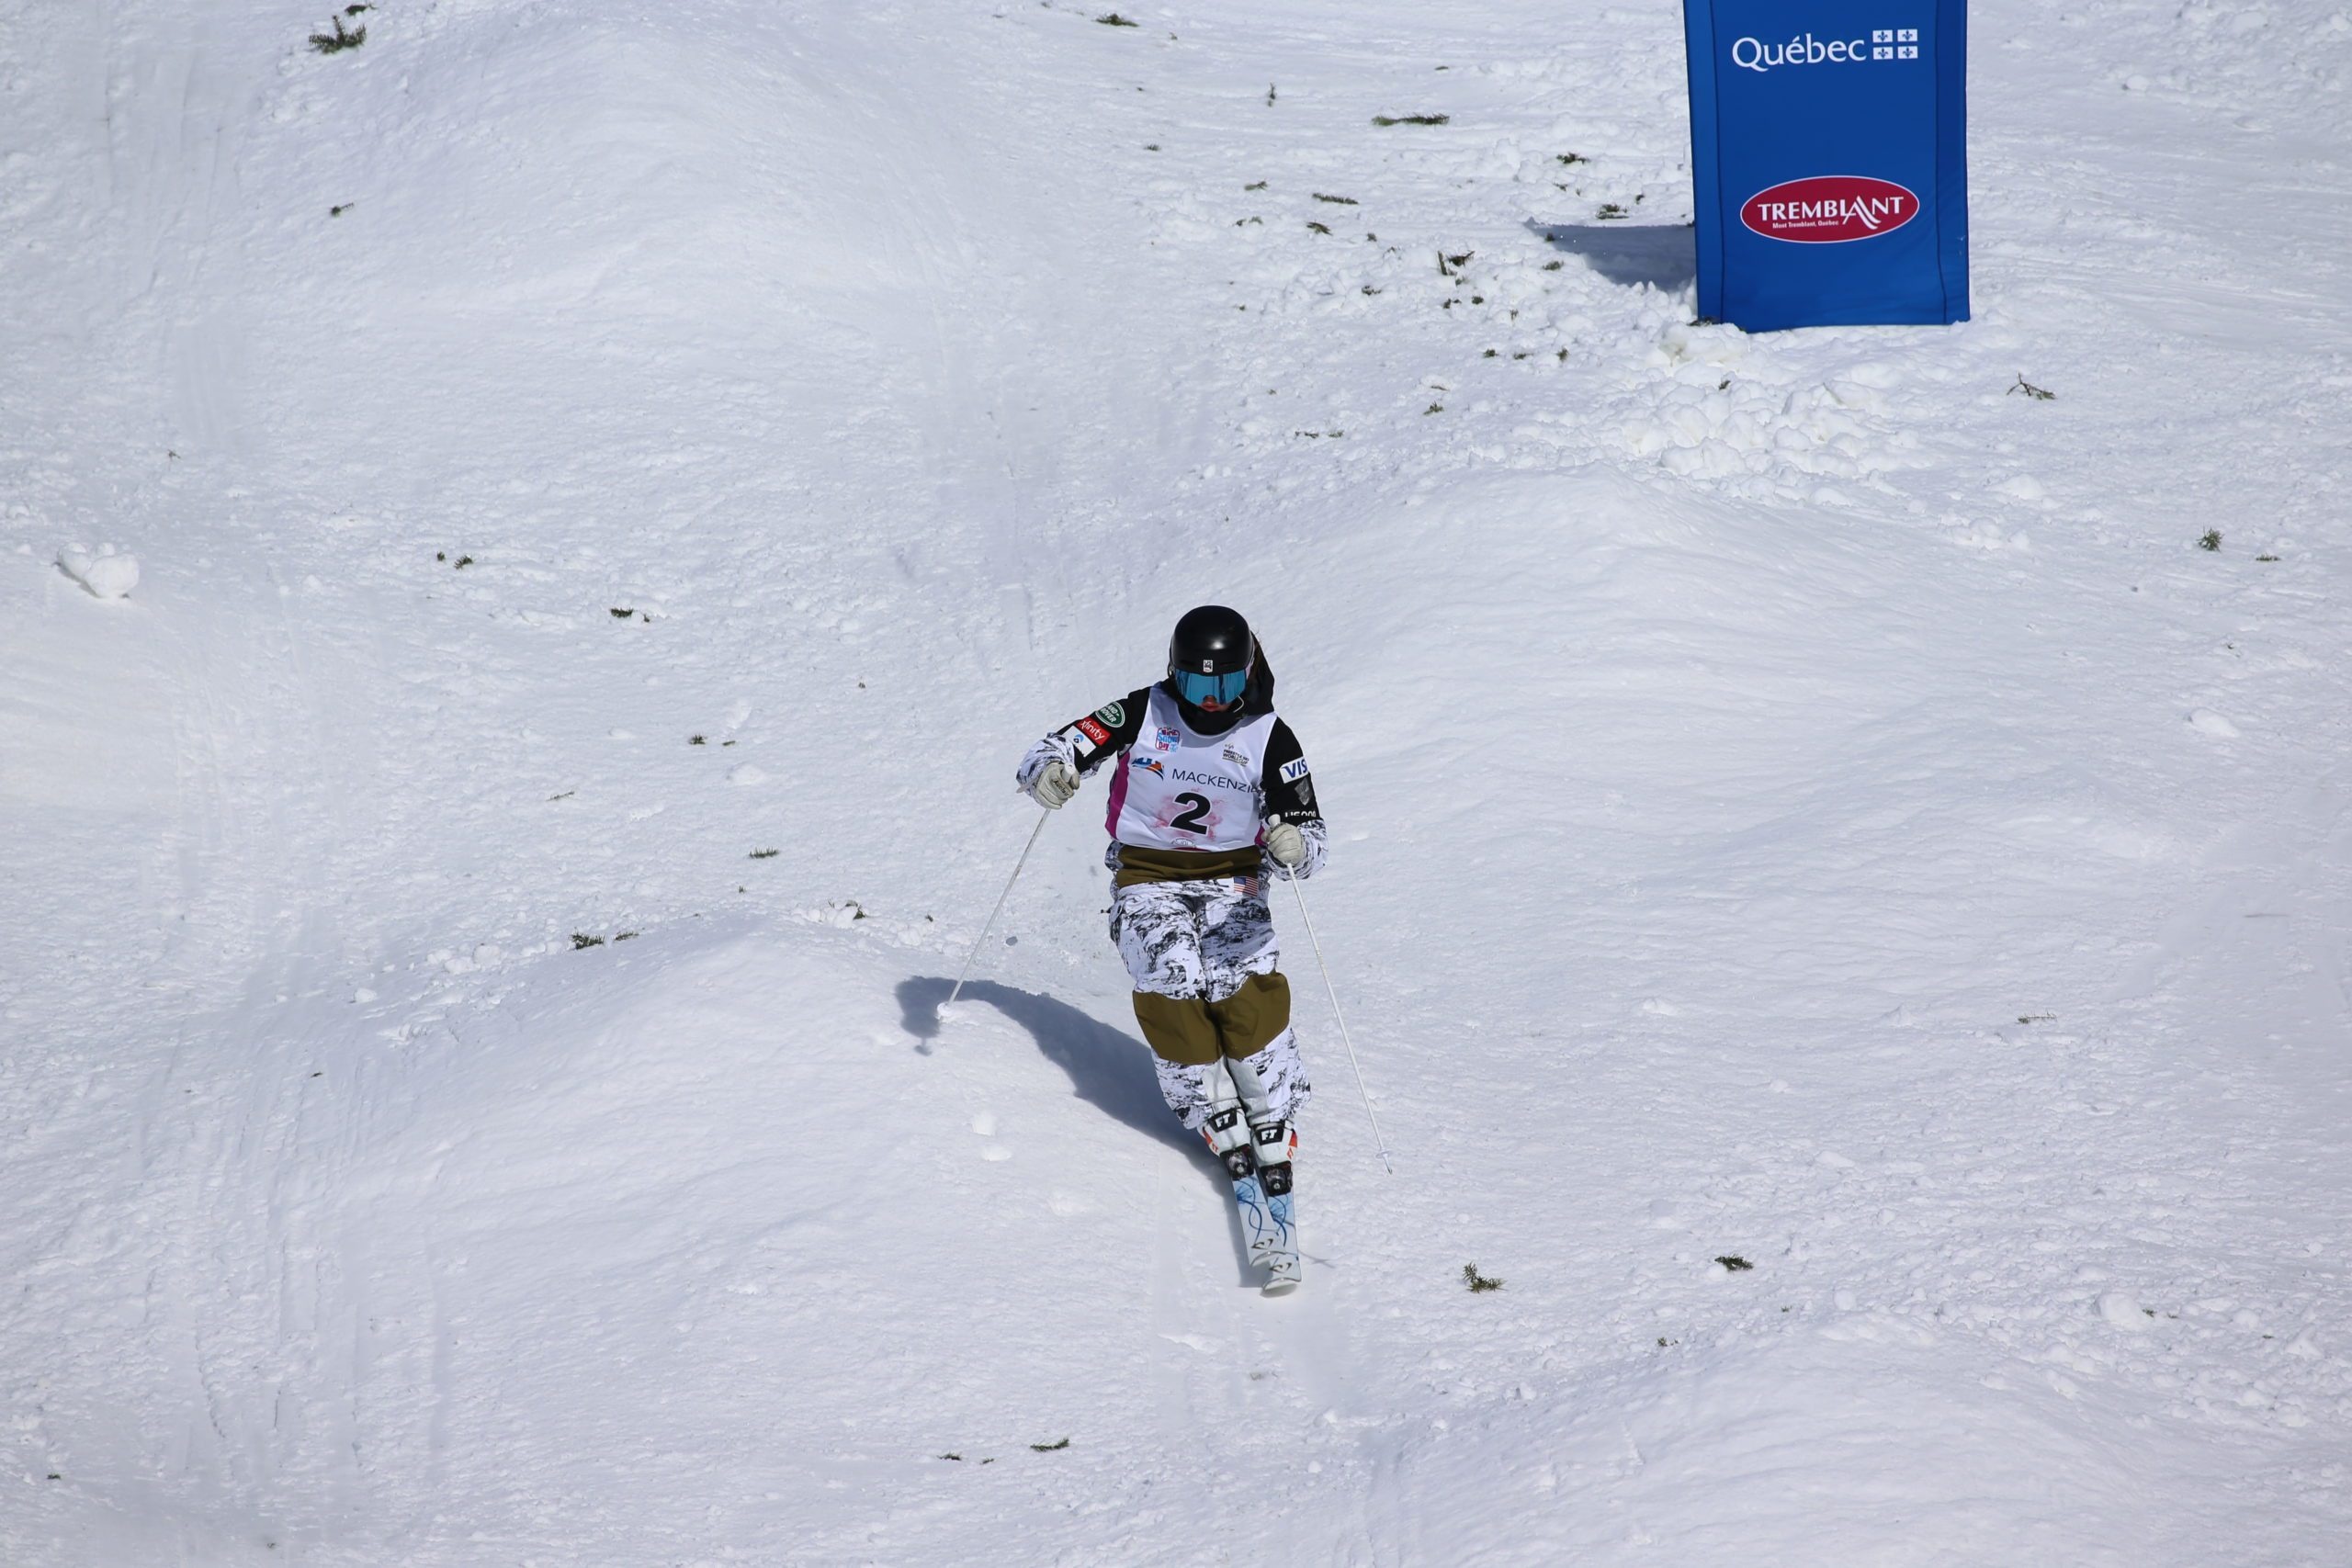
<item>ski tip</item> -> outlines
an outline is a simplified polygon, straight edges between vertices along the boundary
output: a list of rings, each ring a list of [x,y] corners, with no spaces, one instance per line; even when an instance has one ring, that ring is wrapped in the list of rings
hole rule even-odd
[[[1269,1298],[1283,1297],[1296,1292],[1301,1282],[1297,1278],[1271,1280],[1260,1288],[1261,1296]]]

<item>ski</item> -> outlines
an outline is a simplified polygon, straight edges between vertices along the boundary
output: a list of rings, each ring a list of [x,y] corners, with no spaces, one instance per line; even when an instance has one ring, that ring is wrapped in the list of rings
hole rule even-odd
[[[1262,1255],[1253,1250],[1253,1258],[1268,1270],[1268,1278],[1261,1292],[1269,1296],[1285,1294],[1298,1287],[1303,1280],[1303,1269],[1297,1245],[1294,1216],[1294,1195],[1287,1190],[1279,1195],[1268,1195],[1263,1202],[1273,1233]]]
[[[1258,1152],[1252,1158],[1270,1224],[1263,1247],[1253,1245],[1251,1258],[1269,1272],[1263,1294],[1283,1295],[1297,1288],[1304,1279],[1295,1221],[1294,1170],[1295,1134],[1281,1122],[1253,1131]]]
[[[1265,1252],[1273,1246],[1276,1225],[1257,1173],[1253,1170],[1232,1179],[1232,1190],[1252,1263],[1263,1268]]]
[[[1203,1132],[1204,1140],[1225,1168],[1229,1179],[1251,1263],[1269,1273],[1261,1292],[1269,1295],[1283,1294],[1297,1287],[1302,1276],[1296,1249],[1287,1162],[1277,1168],[1283,1192],[1270,1195],[1237,1110],[1226,1110],[1214,1115]],[[1220,1134],[1224,1134],[1227,1146],[1220,1146]]]
[[[1280,1122],[1252,1134],[1244,1127],[1238,1109],[1228,1108],[1213,1114],[1203,1132],[1205,1142],[1227,1171],[1251,1263],[1267,1273],[1261,1292],[1267,1296],[1287,1294],[1303,1281],[1303,1269],[1297,1247],[1292,1183],[1295,1135]],[[1253,1141],[1283,1157],[1262,1165],[1252,1149]]]

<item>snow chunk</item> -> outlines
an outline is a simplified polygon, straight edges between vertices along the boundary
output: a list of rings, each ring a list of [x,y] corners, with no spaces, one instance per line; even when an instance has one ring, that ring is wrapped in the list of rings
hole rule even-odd
[[[136,558],[129,553],[118,553],[112,545],[101,545],[95,552],[79,545],[64,547],[56,558],[59,567],[99,599],[118,599],[127,596],[140,581],[140,568]]]
[[[745,763],[733,767],[727,775],[729,783],[738,785],[755,785],[764,783],[768,776],[763,770],[754,764]]]
[[[2098,1305],[2100,1315],[2109,1325],[2122,1332],[2134,1333],[2144,1332],[2152,1326],[2151,1317],[2132,1295],[2123,1292],[2109,1292],[2098,1298]]]
[[[2222,739],[2236,739],[2241,733],[2230,719],[2212,710],[2201,707],[2192,711],[2188,717],[2188,724],[2201,733]]]

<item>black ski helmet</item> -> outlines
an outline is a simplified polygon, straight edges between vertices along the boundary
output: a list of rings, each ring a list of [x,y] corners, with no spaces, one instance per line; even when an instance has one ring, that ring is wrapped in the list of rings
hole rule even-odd
[[[1249,671],[1255,660],[1255,640],[1245,619],[1237,612],[1220,605],[1203,605],[1185,614],[1176,624],[1170,646],[1169,672],[1189,671],[1205,674],[1220,674]]]
[[[1222,713],[1239,705],[1256,660],[1256,642],[1243,616],[1225,606],[1204,605],[1188,612],[1178,621],[1170,644],[1168,678],[1182,701],[1210,713]]]

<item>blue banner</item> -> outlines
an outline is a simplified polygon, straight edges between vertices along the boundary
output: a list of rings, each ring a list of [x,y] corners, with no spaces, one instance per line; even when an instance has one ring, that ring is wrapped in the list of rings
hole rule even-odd
[[[1969,318],[1965,171],[1965,0],[1684,0],[1696,191],[1698,316],[1755,331],[1831,324],[1949,323]]]

